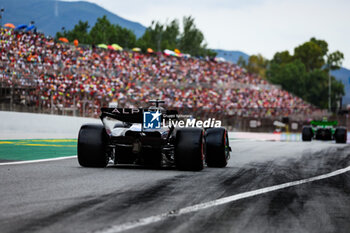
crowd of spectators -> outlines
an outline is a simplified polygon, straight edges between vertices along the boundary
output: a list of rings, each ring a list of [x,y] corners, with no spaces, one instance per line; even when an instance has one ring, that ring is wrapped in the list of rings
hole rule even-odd
[[[167,107],[191,110],[195,112],[218,112],[230,115],[257,116],[263,117],[296,114],[308,114],[316,109],[301,99],[269,83],[265,80],[250,74],[237,65],[227,62],[217,62],[209,59],[183,58],[168,56],[161,54],[149,54],[76,46],[56,42],[51,38],[39,33],[20,32],[9,29],[0,29],[0,82],[2,87],[9,87],[14,86],[22,91],[22,104],[38,106],[49,109],[54,108],[58,109],[76,107],[81,115],[98,116],[100,107],[106,106],[111,102],[117,102],[120,107],[130,107],[145,106],[146,101],[152,99],[164,99]]]

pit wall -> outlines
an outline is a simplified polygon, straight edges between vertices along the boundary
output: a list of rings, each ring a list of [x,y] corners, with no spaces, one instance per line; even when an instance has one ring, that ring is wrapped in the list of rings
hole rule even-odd
[[[89,123],[102,123],[99,119],[76,117],[42,114],[28,113],[24,113],[4,111],[0,111],[0,139],[28,139],[71,138],[77,138],[79,130],[82,124]]]

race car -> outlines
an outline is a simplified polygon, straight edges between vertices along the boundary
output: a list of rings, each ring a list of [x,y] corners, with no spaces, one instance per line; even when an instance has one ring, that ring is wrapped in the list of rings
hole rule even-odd
[[[164,122],[174,121],[178,119],[178,115],[177,111],[171,110],[166,110],[159,105],[165,102],[161,100],[153,100],[149,101],[153,106],[146,108],[101,108],[101,113],[100,117],[103,124],[86,124],[81,127],[79,132],[77,153],[79,164],[84,167],[106,167],[110,161],[115,164],[129,164],[145,166],[155,168],[174,166],[179,170],[198,171],[202,170],[205,164],[209,167],[214,167],[221,168],[225,167],[230,156],[231,149],[229,145],[229,140],[227,130],[222,127],[202,128],[204,127],[176,127],[172,124],[164,127]]]
[[[321,120],[323,121],[318,121],[314,120],[310,122],[310,126],[304,126],[302,130],[302,140],[305,141],[311,141],[312,139],[319,140],[335,140],[337,144],[338,143],[346,143],[347,141],[347,129],[344,127],[337,127],[338,123],[337,121],[329,121],[326,119]]]

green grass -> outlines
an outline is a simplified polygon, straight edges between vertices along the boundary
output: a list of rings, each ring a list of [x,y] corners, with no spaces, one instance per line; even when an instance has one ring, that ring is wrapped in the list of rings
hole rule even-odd
[[[68,156],[76,155],[77,151],[77,139],[32,139],[30,140],[0,140],[0,160],[32,160],[52,158]]]

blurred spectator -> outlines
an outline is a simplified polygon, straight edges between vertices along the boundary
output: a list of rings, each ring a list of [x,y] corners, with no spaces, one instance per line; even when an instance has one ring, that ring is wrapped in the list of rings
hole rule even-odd
[[[239,66],[226,62],[217,62],[192,58],[169,57],[164,55],[154,55],[79,47],[67,44],[56,43],[52,38],[29,32],[17,32],[11,29],[0,29],[0,78],[2,86],[31,87],[29,93],[21,93],[25,98],[25,102],[30,105],[40,105],[46,108],[56,107],[63,108],[74,106],[78,107],[80,114],[98,116],[100,107],[107,106],[109,102],[117,102],[120,107],[129,107],[144,106],[147,100],[157,98],[165,100],[168,107],[189,109],[198,112],[219,112],[229,115],[252,116],[256,117],[279,116],[293,114],[307,114],[317,109],[299,98],[257,77],[249,74]]]

